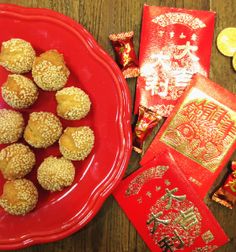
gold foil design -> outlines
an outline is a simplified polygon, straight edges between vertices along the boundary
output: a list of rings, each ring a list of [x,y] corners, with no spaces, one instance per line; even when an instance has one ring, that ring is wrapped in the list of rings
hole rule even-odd
[[[207,244],[214,240],[214,236],[210,230],[206,231],[205,233],[203,233],[201,237],[202,237],[203,241]]]
[[[171,182],[169,180],[165,180],[164,182],[166,186],[167,184],[167,186],[171,185]]]
[[[161,190],[161,186],[157,186],[156,189],[156,191],[160,191]]]
[[[183,241],[176,230],[174,230],[174,232],[175,236],[170,238],[169,236],[165,236],[159,241],[158,242],[159,247],[163,250],[161,251],[174,251],[176,247],[177,249],[179,249],[183,248],[185,244],[184,243]],[[177,240],[178,244],[177,247],[175,244],[175,243]]]
[[[153,234],[155,233],[157,229],[159,224],[166,225],[168,225],[169,224],[171,220],[169,219],[160,219],[159,217],[163,215],[163,212],[161,211],[156,214],[152,213],[151,214],[149,220],[147,221],[147,225],[149,225],[153,224],[152,227],[151,233]]]
[[[200,186],[203,184],[191,176],[189,177],[189,181],[190,181],[200,187]]]
[[[216,170],[224,157],[236,139],[236,128],[235,124],[236,120],[236,112],[221,104],[217,101],[196,88],[193,88],[191,92],[187,97],[166,130],[161,137],[161,141],[175,149],[177,151],[188,157],[207,169],[212,172]]]
[[[182,211],[181,209],[180,214],[175,220],[175,222],[180,224],[181,227],[185,230],[189,230],[190,228],[198,223],[198,219],[194,211],[194,207],[192,207],[188,209],[184,211]]]
[[[165,208],[168,209],[170,209],[172,204],[173,199],[182,202],[180,201],[184,201],[186,199],[186,195],[174,195],[174,192],[175,194],[178,190],[177,186],[176,188],[175,188],[171,190],[170,191],[167,187],[166,190],[166,194],[160,198],[164,201],[168,199],[168,202]]]
[[[205,23],[201,20],[198,18],[193,16],[193,15],[186,13],[176,12],[170,12],[157,16],[156,18],[152,19],[152,22],[156,23],[163,27],[165,27],[169,25],[173,25],[178,24],[184,25],[189,27],[192,29],[198,29],[206,27]]]
[[[219,247],[215,245],[207,245],[204,247],[200,247],[196,248],[191,252],[211,252],[217,249]]]
[[[152,197],[152,193],[149,191],[145,194],[150,198]]]
[[[137,199],[137,202],[140,204],[142,204],[142,197],[141,197]]]
[[[163,251],[172,251],[170,252],[174,251],[174,244],[171,238],[167,236],[164,236],[159,242],[158,240],[158,245],[161,249]]]
[[[125,196],[129,196],[138,194],[144,184],[148,182],[150,180],[158,178],[162,178],[165,173],[168,169],[170,167],[166,166],[155,166],[157,167],[152,167],[146,170],[142,173],[135,177],[129,184],[127,189],[125,193]]]
[[[186,248],[192,246],[198,236],[199,237],[201,234],[202,222],[202,217],[198,209],[192,202],[187,199],[186,195],[178,195],[178,189],[177,187],[173,189],[165,188],[166,193],[156,201],[154,205],[150,209],[150,213],[148,216],[146,224],[151,236],[155,243],[159,246],[162,251],[174,251],[180,249]]]
[[[161,115],[159,116],[167,117],[169,116],[174,108],[174,105],[169,104],[167,105],[163,104],[159,104],[157,105],[151,106],[150,109],[154,111],[159,111],[157,112]]]

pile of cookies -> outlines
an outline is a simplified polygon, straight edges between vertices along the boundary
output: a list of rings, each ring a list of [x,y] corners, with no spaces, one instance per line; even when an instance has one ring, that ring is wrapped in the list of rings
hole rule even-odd
[[[0,170],[4,178],[7,180],[3,188],[3,193],[0,198],[0,205],[4,210],[13,215],[24,215],[34,209],[38,200],[38,191],[34,184],[29,180],[24,178],[34,168],[36,161],[36,157],[31,147],[36,149],[41,148],[47,148],[58,141],[60,150],[62,157],[48,156],[39,166],[37,172],[38,183],[46,190],[53,192],[62,190],[63,188],[71,185],[75,176],[75,168],[72,161],[83,160],[88,156],[93,148],[95,139],[93,130],[89,126],[75,127],[68,127],[63,130],[59,117],[68,120],[79,120],[87,115],[90,111],[91,103],[89,96],[82,90],[77,87],[64,87],[67,82],[70,72],[65,63],[63,55],[56,50],[49,50],[37,56],[33,48],[30,43],[24,40],[14,38],[2,43],[0,58],[0,65],[11,72],[6,81],[1,87],[1,93],[3,100],[13,109],[0,109],[0,144],[9,144],[0,151]],[[39,88],[45,91],[57,91],[55,95],[57,103],[57,116],[50,112],[42,111],[30,113],[28,123],[26,125],[22,113],[16,110],[29,108],[36,102],[39,96]],[[22,74],[30,72],[32,70],[32,77],[33,81]],[[17,142],[23,137],[28,145]]]

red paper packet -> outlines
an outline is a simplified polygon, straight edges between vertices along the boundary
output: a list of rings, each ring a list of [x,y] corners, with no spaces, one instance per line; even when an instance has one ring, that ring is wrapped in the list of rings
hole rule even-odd
[[[141,37],[139,57],[140,71],[140,76],[137,82],[135,111],[136,115],[140,104],[166,117],[170,114],[176,103],[179,98],[188,84],[193,74],[197,72],[207,76],[209,72],[211,51],[214,28],[214,12],[195,10],[190,10],[175,8],[160,7],[144,5],[143,13]]]
[[[142,165],[153,159],[155,156],[163,151],[168,151],[173,155],[182,171],[183,171],[188,180],[192,182],[199,195],[203,198],[206,194],[220,172],[236,148],[236,96],[214,82],[199,74],[195,74],[192,79],[189,87],[180,99],[178,104],[175,108],[158,133],[140,162]]]
[[[122,181],[114,193],[115,198],[151,251],[173,251],[210,252],[226,243],[228,239],[226,235],[209,210],[193,189],[190,184],[186,179],[170,154],[165,153],[147,164]]]

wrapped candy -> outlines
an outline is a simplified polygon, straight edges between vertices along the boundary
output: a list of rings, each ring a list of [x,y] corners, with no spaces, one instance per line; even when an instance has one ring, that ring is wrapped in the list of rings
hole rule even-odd
[[[133,143],[133,149],[137,152],[141,154],[144,141],[152,129],[159,123],[162,118],[162,117],[157,114],[159,113],[154,112],[149,109],[145,108],[144,106],[140,106],[139,109],[139,113],[137,122],[135,126],[134,132]]]
[[[220,204],[231,209],[233,208],[236,203],[236,161],[232,161],[231,166],[231,172],[227,178],[224,184],[213,194],[212,199],[214,201],[215,201]]]
[[[136,77],[139,75],[139,71],[138,62],[135,52],[133,42],[134,31],[129,31],[131,32],[125,32],[117,34],[113,34],[109,35],[109,38],[116,54],[117,61],[125,78],[129,78]]]

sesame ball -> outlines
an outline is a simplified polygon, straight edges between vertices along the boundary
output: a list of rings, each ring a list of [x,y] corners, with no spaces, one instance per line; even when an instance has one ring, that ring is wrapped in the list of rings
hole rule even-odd
[[[66,87],[68,88],[64,88],[56,93],[57,107],[57,114],[61,117],[68,120],[78,120],[85,117],[88,113],[90,110],[91,103],[89,97],[84,91],[79,88],[75,87]]]
[[[39,167],[37,173],[37,178],[40,185],[46,190],[48,190],[52,192],[56,191],[60,191],[65,187],[67,187],[71,185],[74,179],[75,175],[75,169],[71,161],[68,160],[63,157],[59,158],[51,156],[50,156],[43,161]]]
[[[69,75],[69,71],[65,64],[63,55],[61,54],[56,50],[50,50],[43,53],[38,57],[34,60],[32,71],[32,75],[35,82],[40,88],[46,91],[53,91],[62,89],[66,83]]]
[[[35,156],[28,146],[25,145],[20,143],[16,143],[6,147],[0,151],[0,169],[5,179],[12,180],[22,178],[30,172],[35,164]]]
[[[24,120],[22,114],[18,112],[12,110],[4,109],[0,109],[0,144],[6,144],[13,143],[19,140],[20,137],[22,136],[24,128]]]
[[[94,139],[95,139],[93,130],[91,129],[87,126],[83,126],[81,127],[67,127],[62,135],[59,140],[59,147],[60,151],[64,157],[70,160],[83,160],[88,156],[92,149],[94,145]]]
[[[30,106],[37,100],[38,96],[38,90],[36,86],[30,79],[26,77],[21,75],[13,74],[14,75],[9,75],[7,81],[3,84],[2,89],[2,96],[5,102],[10,106],[16,109],[20,109],[27,108]]]
[[[0,56],[0,65],[7,69],[8,70],[13,73],[17,73],[17,74],[29,72],[32,68],[33,62],[35,58],[35,52],[33,48],[30,43],[26,41],[21,39],[14,38],[9,40],[2,43],[1,51]]]
[[[30,114],[28,123],[25,129],[24,134],[24,139],[25,139],[27,143],[36,148],[46,148],[55,143],[59,138],[62,132],[62,126],[60,121],[53,113],[47,112],[34,112]]]
[[[4,184],[3,191],[3,193],[0,198],[0,206],[7,212],[12,215],[24,215],[29,212],[33,210],[36,206],[38,199],[38,192],[36,188],[32,182],[26,179],[16,179],[18,180],[8,181]]]

